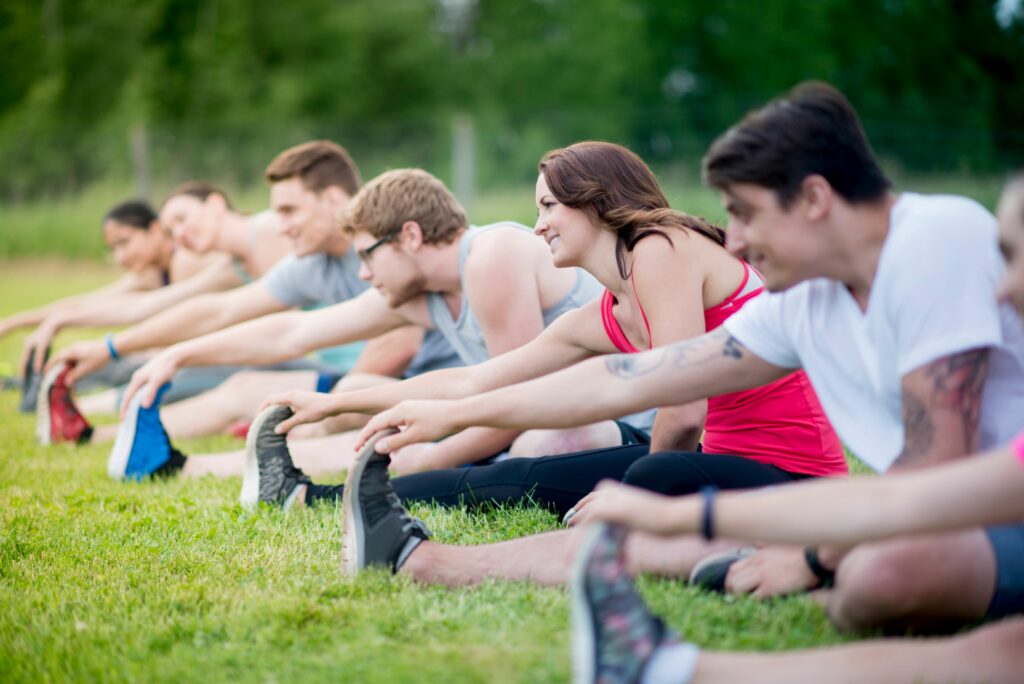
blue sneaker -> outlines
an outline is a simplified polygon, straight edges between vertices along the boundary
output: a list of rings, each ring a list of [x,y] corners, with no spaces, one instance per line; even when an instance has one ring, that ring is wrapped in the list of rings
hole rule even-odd
[[[171,474],[184,464],[185,457],[172,446],[159,417],[159,404],[171,383],[166,383],[159,390],[151,407],[147,409],[140,406],[140,394],[135,395],[129,405],[124,419],[120,424],[118,434],[108,461],[108,474],[114,479],[130,479],[139,480],[155,475]]]

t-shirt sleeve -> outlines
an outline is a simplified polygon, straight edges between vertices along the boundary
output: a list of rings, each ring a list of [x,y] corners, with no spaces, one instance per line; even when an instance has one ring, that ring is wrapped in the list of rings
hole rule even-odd
[[[971,349],[997,346],[1002,343],[1001,316],[995,292],[1004,268],[996,247],[996,228],[994,218],[982,208],[965,200],[914,216],[915,225],[907,227],[893,245],[893,252],[882,256],[896,265],[891,283],[885,283],[888,308],[892,317],[898,350],[897,369],[901,376],[937,359]],[[914,269],[899,268],[898,264],[914,264]]]
[[[288,307],[299,307],[308,306],[316,302],[310,296],[307,285],[311,275],[309,266],[303,263],[294,255],[289,255],[276,264],[260,281],[269,294]]]
[[[801,368],[800,360],[792,340],[787,331],[786,319],[787,293],[765,293],[746,303],[740,311],[730,317],[723,323],[723,327],[734,337],[755,354],[767,362],[782,368]]]

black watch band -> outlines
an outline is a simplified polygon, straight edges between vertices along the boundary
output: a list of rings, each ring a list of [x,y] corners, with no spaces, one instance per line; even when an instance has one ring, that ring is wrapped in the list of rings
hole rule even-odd
[[[825,567],[820,561],[816,547],[806,547],[804,550],[804,556],[807,566],[818,579],[820,588],[828,588],[834,585],[835,572]]]

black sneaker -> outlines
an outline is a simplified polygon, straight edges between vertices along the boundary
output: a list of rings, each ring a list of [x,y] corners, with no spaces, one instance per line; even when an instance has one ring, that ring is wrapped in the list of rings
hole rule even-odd
[[[25,373],[22,382],[22,396],[19,408],[20,412],[25,413],[32,413],[36,411],[38,397],[43,377],[34,370],[34,360],[35,350],[29,353]],[[50,350],[47,348],[44,357],[44,364],[48,359]]]
[[[347,476],[343,497],[344,517],[344,533],[342,543],[342,571],[352,575],[373,565],[385,566],[396,572],[420,542],[429,538],[429,532],[423,522],[411,517],[400,502],[392,487],[388,472],[391,457],[376,452],[375,445],[382,438],[398,431],[392,429],[379,432],[373,436],[358,456]]]
[[[657,647],[677,641],[658,618],[652,615],[626,572],[622,549],[625,536],[625,528],[603,524],[594,524],[587,529],[573,565],[570,585],[573,667],[574,681],[578,683],[626,684],[640,681],[644,669]]]
[[[294,466],[287,445],[286,435],[274,433],[276,426],[294,414],[292,408],[281,405],[272,405],[257,416],[249,428],[246,444],[246,467],[240,499],[242,506],[249,510],[254,510],[260,501],[287,509],[294,505],[299,485],[312,483],[310,479],[299,469]]]
[[[755,553],[757,549],[752,547],[745,547],[710,555],[703,559],[694,566],[689,577],[689,584],[714,592],[725,593],[726,579],[730,568],[734,563]]]

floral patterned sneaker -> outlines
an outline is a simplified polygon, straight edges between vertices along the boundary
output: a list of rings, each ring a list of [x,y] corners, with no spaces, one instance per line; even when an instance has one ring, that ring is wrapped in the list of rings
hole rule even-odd
[[[656,648],[666,642],[673,641],[662,622],[651,614],[625,570],[623,543],[626,535],[625,528],[597,523],[588,529],[575,561],[571,581],[573,665],[575,683],[623,684],[639,682],[645,666]]]

